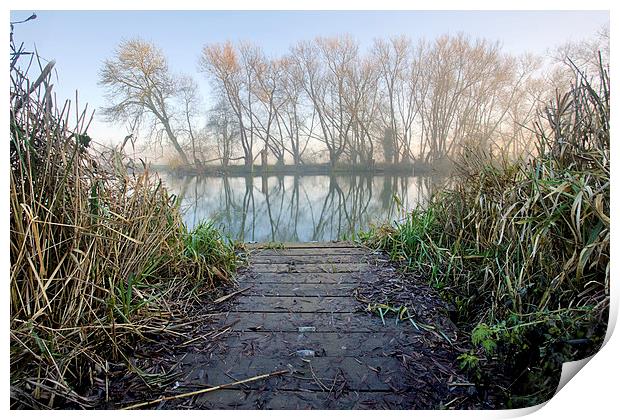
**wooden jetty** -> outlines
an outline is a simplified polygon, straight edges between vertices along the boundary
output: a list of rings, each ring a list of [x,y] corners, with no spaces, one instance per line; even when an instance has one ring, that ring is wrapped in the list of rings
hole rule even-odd
[[[397,322],[396,318],[384,319],[368,311],[356,297],[356,291],[361,281],[380,281],[378,276],[385,273],[387,261],[371,251],[348,242],[284,244],[280,247],[250,246],[247,267],[240,273],[238,294],[227,300],[228,309],[223,311],[218,327],[227,334],[217,349],[206,354],[196,352],[188,355],[182,362],[187,366],[183,383],[210,386],[232,383],[274,372],[279,374],[195,396],[181,408],[214,409],[323,409],[436,408],[450,403],[461,397],[463,389],[454,370],[456,354],[444,341],[439,347],[429,346],[428,331],[414,328],[410,322]],[[436,343],[443,340],[435,333],[432,337]]]

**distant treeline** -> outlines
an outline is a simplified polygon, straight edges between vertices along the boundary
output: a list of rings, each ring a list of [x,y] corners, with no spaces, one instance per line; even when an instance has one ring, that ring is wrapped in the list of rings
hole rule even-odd
[[[445,162],[440,165],[429,165],[421,163],[407,163],[391,164],[387,163],[367,164],[348,164],[344,163],[333,166],[329,163],[293,165],[294,164],[257,165],[249,168],[245,165],[230,165],[226,166],[216,165],[205,165],[201,166],[191,165],[179,165],[153,164],[149,165],[149,169],[159,172],[169,172],[182,175],[263,175],[316,175],[339,174],[398,174],[402,175],[425,174],[432,172],[448,173],[450,166]]]
[[[163,51],[151,43],[137,39],[122,42],[112,58],[105,61],[100,73],[100,84],[106,88],[110,103],[104,112],[111,121],[128,123],[132,135],[141,123],[149,122],[151,130],[149,139],[173,147],[177,154],[168,163],[199,168],[216,163],[224,168],[230,165],[305,164],[328,163],[333,167],[343,163],[351,165],[421,163],[428,165],[457,156],[470,149],[480,149],[495,156],[518,157],[530,151],[533,138],[531,128],[540,116],[535,111],[554,97],[557,88],[566,88],[574,76],[569,63],[574,60],[580,69],[597,68],[599,50],[607,63],[609,41],[607,27],[592,40],[560,46],[545,58],[527,54],[516,56],[503,52],[499,44],[480,39],[473,40],[464,34],[414,42],[404,36],[375,40],[370,48],[364,50],[349,35],[297,42],[281,57],[268,57],[260,46],[246,42],[205,45],[199,57],[199,67],[211,83],[213,108],[203,107],[197,83],[191,77],[171,74]]]

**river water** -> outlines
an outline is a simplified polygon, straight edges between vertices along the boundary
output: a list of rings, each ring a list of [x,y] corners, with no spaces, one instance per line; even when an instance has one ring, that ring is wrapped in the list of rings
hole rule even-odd
[[[185,222],[189,228],[204,220],[211,220],[219,228],[233,239],[248,242],[293,242],[326,241],[350,238],[352,234],[367,229],[371,226],[402,219],[405,212],[418,205],[424,205],[432,190],[443,179],[430,176],[356,175],[331,176],[327,175],[220,177],[181,177],[162,172],[161,176],[171,193],[176,194],[180,199]]]

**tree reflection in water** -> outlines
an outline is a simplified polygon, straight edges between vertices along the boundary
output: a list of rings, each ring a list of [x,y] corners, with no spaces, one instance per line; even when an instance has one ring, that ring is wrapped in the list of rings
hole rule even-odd
[[[186,224],[190,228],[203,220],[211,220],[234,239],[249,242],[285,242],[326,241],[346,238],[359,231],[366,229],[371,225],[403,218],[403,212],[412,209],[419,203],[423,205],[433,190],[444,179],[430,176],[356,175],[330,176],[326,175],[291,176],[201,177],[177,177],[170,174],[161,174],[164,181],[172,193],[178,195]]]

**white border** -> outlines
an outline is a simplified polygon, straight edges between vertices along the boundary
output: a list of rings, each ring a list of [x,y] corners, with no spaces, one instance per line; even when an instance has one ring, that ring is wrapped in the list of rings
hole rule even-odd
[[[144,1],[110,0],[104,2],[99,0],[88,2],[73,0],[65,0],[52,3],[42,0],[23,1],[9,0],[3,13],[5,25],[9,20],[9,10],[47,10],[51,9],[72,10],[124,10],[145,9],[168,10],[196,10],[201,9],[224,10],[255,10],[259,9],[276,10],[403,10],[407,9],[416,10],[610,10],[610,20],[615,23],[615,15],[611,1],[591,0],[585,2],[550,0],[543,2],[539,0],[504,1],[472,1],[444,0],[432,2],[424,1],[414,2],[410,1],[384,0],[377,2],[346,0],[300,0],[296,1],[274,0],[259,2],[248,0],[228,0],[224,2],[202,2],[179,0],[173,2],[160,0]],[[388,411],[377,413],[370,411],[340,411],[335,415],[345,418],[373,417],[378,415],[384,418],[400,418],[407,416],[466,418],[510,418],[533,412],[532,418],[556,417],[582,419],[593,415],[604,418],[611,417],[610,413],[617,413],[615,388],[620,377],[618,366],[618,337],[611,336],[604,348],[553,398],[543,407],[509,411],[410,412]],[[6,246],[1,262],[8,279],[9,267],[8,197],[9,193],[8,168],[4,167],[0,195],[3,205],[5,222],[0,235]],[[212,414],[219,419],[226,419],[250,416],[254,418],[289,417],[289,412],[275,412],[255,411],[250,413],[233,411],[219,411]],[[5,410],[9,411],[9,352],[7,343],[2,348],[3,372],[2,392]],[[51,418],[63,418],[86,414],[90,416],[101,417],[111,414],[99,412],[46,412],[45,416]],[[113,416],[150,417],[166,417],[175,414],[164,412],[116,412]],[[617,318],[618,296],[614,282],[612,286],[612,309],[610,317],[610,334]],[[615,32],[612,25],[611,32],[612,79],[616,81],[615,60]],[[5,322],[9,323],[9,309],[6,282],[2,292],[2,302],[5,308]],[[302,411],[293,413],[297,418],[306,418],[329,414]],[[7,412],[12,418],[37,416],[37,412]],[[200,417],[211,414],[198,411],[183,413],[183,416]],[[6,165],[9,143],[5,139],[2,166]],[[612,162],[618,162],[618,146],[613,146],[612,151]],[[8,72],[3,76],[4,92],[8,91],[9,81]],[[616,183],[615,164],[612,164],[612,189]],[[612,227],[612,250],[615,249],[616,239],[615,228]],[[5,128],[8,124],[8,111],[2,114]],[[612,199],[612,214],[617,214],[616,200]],[[4,45],[8,45],[8,27],[4,34]],[[613,109],[616,109],[616,99],[612,94]],[[611,279],[617,271],[612,265]],[[615,119],[612,115],[612,128]]]

